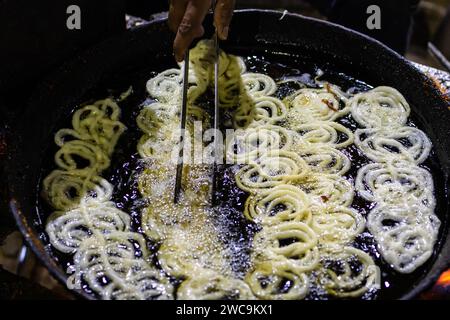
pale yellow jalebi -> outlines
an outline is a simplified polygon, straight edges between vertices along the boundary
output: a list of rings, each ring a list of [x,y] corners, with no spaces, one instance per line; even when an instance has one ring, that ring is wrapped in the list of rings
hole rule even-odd
[[[137,180],[143,204],[141,234],[132,231],[132,219],[112,203],[113,186],[100,176],[110,165],[115,146],[125,127],[120,121],[120,109],[113,99],[103,100],[75,111],[71,129],[62,129],[54,136],[59,149],[55,156],[56,169],[43,182],[44,195],[56,211],[49,219],[46,229],[53,247],[61,252],[74,255],[73,265],[69,267],[69,287],[78,289],[85,285],[103,299],[304,299],[315,289],[316,294],[346,298],[361,297],[380,289],[381,271],[368,253],[356,248],[355,241],[366,228],[366,218],[352,206],[355,194],[375,204],[367,217],[367,229],[373,234],[383,259],[398,272],[410,273],[429,259],[437,241],[440,223],[434,212],[436,205],[432,175],[419,165],[427,159],[432,143],[422,130],[405,126],[411,109],[403,96],[394,88],[382,87],[354,95],[342,91],[338,86],[316,79],[314,89],[302,84],[284,96],[280,96],[279,84],[268,75],[247,71],[244,60],[221,51],[219,55],[219,102],[225,119],[221,125],[224,129],[235,129],[226,139],[222,157],[231,168],[236,186],[247,194],[242,215],[248,222],[258,226],[251,244],[246,270],[238,272],[233,268],[233,251],[223,242],[229,232],[217,220],[217,210],[211,206],[212,165],[204,161],[211,158],[212,141],[203,136],[203,131],[210,128],[210,118],[203,102],[214,84],[215,53],[211,41],[202,40],[190,52],[187,128],[184,138],[184,167],[180,200],[175,205],[173,195],[180,142],[180,121],[183,63],[177,68],[165,70],[149,80],[146,85],[151,101],[142,108],[136,120],[142,135],[137,147],[143,169]],[[373,163],[363,164],[354,180],[348,177],[353,159],[347,148],[354,144]],[[353,133],[340,118],[351,116],[362,128]],[[156,244],[156,252],[150,253],[145,238]],[[176,278],[180,284],[176,290],[168,278]]]
[[[378,243],[378,249],[385,260],[397,271],[403,273],[411,273],[428,260],[432,254],[434,246],[437,241],[440,223],[434,211],[436,202],[434,194],[434,184],[430,172],[418,166],[427,159],[432,147],[431,142],[425,133],[418,129],[406,125],[410,111],[409,104],[399,91],[389,87],[379,87],[367,92],[356,95],[350,101],[353,118],[367,129],[358,129],[355,133],[355,144],[365,156],[374,162],[365,166],[359,170],[356,180],[356,190],[367,200],[376,202],[377,206],[368,214],[368,228]]]
[[[73,263],[66,269],[70,276],[67,281],[68,288],[79,290],[85,285],[102,299],[124,300],[135,299],[173,299],[173,288],[165,274],[153,266],[144,238],[141,234],[131,231],[131,219],[128,214],[118,209],[112,201],[113,187],[109,182],[99,176],[103,170],[107,169],[116,144],[125,127],[119,120],[120,110],[117,104],[111,99],[105,99],[84,107],[75,112],[72,119],[73,128],[59,130],[55,137],[56,143],[60,148],[55,157],[55,162],[59,169],[55,170],[44,179],[43,186],[44,195],[57,212],[50,216],[46,226],[46,231],[54,248],[63,253],[74,254]],[[124,100],[131,91],[129,90],[120,97]]]

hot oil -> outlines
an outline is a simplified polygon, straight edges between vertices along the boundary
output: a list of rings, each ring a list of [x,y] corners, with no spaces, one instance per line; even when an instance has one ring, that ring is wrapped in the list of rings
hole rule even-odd
[[[128,128],[120,139],[112,159],[111,167],[101,175],[115,186],[113,200],[120,209],[131,215],[133,231],[143,234],[141,216],[142,209],[149,205],[142,199],[137,186],[137,178],[144,168],[135,149],[142,133],[137,127],[135,120],[142,106],[151,102],[145,89],[145,82],[161,70],[130,69],[127,73],[109,79],[103,88],[99,88],[89,94],[87,99],[94,101],[92,97],[102,98],[112,93],[116,97],[132,84],[133,94],[120,104],[122,111],[122,120]],[[237,187],[234,177],[237,167],[224,165],[218,167],[218,204],[212,214],[215,229],[231,263],[231,268],[237,277],[243,277],[251,265],[252,239],[260,229],[257,225],[247,222],[243,215],[244,205],[248,195]],[[237,52],[244,56],[248,71],[267,74],[277,81],[288,78],[294,79],[308,87],[318,87],[314,80],[318,74],[322,74],[320,79],[340,86],[344,91],[348,90],[353,93],[368,90],[371,86],[342,72],[335,72],[330,65],[324,64],[319,66],[310,59],[282,54],[267,53],[255,55],[241,50]],[[432,265],[433,258],[413,273],[408,275],[403,275],[396,272],[382,260],[373,236],[366,230],[354,240],[353,245],[370,254],[381,270],[381,290],[367,293],[361,299],[386,299],[397,298],[408,291]],[[346,174],[346,178],[353,183],[359,168],[370,162],[353,144],[342,151],[348,156],[352,163],[351,170]],[[434,176],[436,190],[443,190],[439,165],[436,155],[432,152],[429,158],[422,166],[430,170]],[[365,217],[375,204],[366,201],[356,194],[352,206]],[[43,178],[54,168],[53,157],[56,148],[49,146],[49,158],[45,160]],[[280,86],[276,96],[283,98],[299,88],[292,84]],[[312,288],[306,299],[330,299],[320,288]],[[72,257],[58,253],[49,246],[55,258],[64,266],[70,265]],[[359,127],[349,115],[338,121],[353,131]],[[44,222],[51,210],[40,197],[39,207]],[[154,253],[158,251],[159,244],[146,238],[149,250]],[[438,206],[436,214],[442,219],[439,204],[442,197],[437,193]],[[420,128],[420,124],[412,115],[409,125],[416,125]],[[164,65],[167,70],[173,63],[169,57]],[[211,110],[211,103],[203,102],[202,104],[205,109]],[[180,284],[180,279],[172,279],[175,285]],[[70,126],[70,119],[66,122],[66,127]],[[89,292],[89,288],[84,288]]]
[[[383,85],[383,83],[374,83],[372,78],[370,84],[349,75],[343,72],[344,68],[340,68],[339,62],[336,63],[337,67],[328,61],[318,65],[315,59],[283,54],[270,54],[266,52],[262,55],[250,56],[245,60],[250,72],[260,72],[270,75],[275,81],[288,78],[295,79],[308,87],[317,87],[314,78],[320,74],[320,81],[328,81],[333,84],[340,86],[344,92],[347,91],[353,94],[371,89],[375,86]],[[435,246],[435,253],[426,263],[410,274],[402,274],[395,271],[382,259],[373,236],[366,230],[357,237],[352,245],[370,254],[381,271],[381,289],[377,292],[370,292],[364,295],[362,299],[396,299],[407,293],[416,282],[417,284],[431,267],[440,246],[439,240]],[[444,215],[446,211],[444,199],[445,185],[437,156],[432,148],[429,158],[419,166],[429,170],[433,177],[437,206],[435,212],[441,221],[445,221]],[[350,182],[354,183],[358,170],[371,161],[361,153],[354,144],[341,151],[347,155],[351,161],[351,169],[345,176]],[[365,217],[376,204],[366,201],[356,192],[352,207],[357,210]],[[423,130],[425,126],[421,122],[418,116],[414,114],[414,101],[410,101],[412,111],[407,125],[419,128]],[[360,127],[352,118],[350,114],[337,121],[354,132]],[[319,291],[313,288],[308,298],[314,299],[325,298]],[[288,87],[282,89],[280,98],[295,91],[298,87]]]

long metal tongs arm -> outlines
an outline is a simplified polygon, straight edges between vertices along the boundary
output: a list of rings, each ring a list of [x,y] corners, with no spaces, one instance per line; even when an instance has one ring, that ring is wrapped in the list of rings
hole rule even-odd
[[[180,138],[179,155],[177,163],[176,177],[175,186],[174,199],[174,203],[178,203],[180,197],[182,181],[183,170],[184,160],[184,148],[185,134],[187,113],[188,97],[189,73],[189,50],[187,50],[184,59],[183,87],[182,94],[182,101],[180,121]]]

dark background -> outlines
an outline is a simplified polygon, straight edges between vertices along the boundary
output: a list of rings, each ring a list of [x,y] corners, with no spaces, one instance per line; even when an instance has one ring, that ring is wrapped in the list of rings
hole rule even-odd
[[[70,57],[80,49],[91,45],[125,28],[124,16],[125,12],[125,2],[121,0],[38,0],[34,1],[24,0],[1,0],[0,5],[0,87],[3,91],[13,89],[20,85],[24,87],[24,91],[28,89],[30,81],[34,82],[41,75]],[[81,30],[67,30],[66,25],[67,16],[66,11],[67,7],[73,4],[81,6],[82,24]]]
[[[81,50],[125,29],[124,13],[147,18],[153,13],[167,10],[169,0],[0,0],[0,93],[26,87],[40,79],[44,75]],[[275,8],[297,9],[309,5],[332,21],[366,33],[382,41],[403,55],[406,50],[413,13],[419,0],[323,0],[259,1],[237,0],[237,7],[261,6]],[[366,29],[367,7],[374,4],[380,6],[382,13],[382,22],[383,26],[381,30],[370,30]],[[66,25],[66,8],[73,4],[81,7],[82,30],[67,30]]]

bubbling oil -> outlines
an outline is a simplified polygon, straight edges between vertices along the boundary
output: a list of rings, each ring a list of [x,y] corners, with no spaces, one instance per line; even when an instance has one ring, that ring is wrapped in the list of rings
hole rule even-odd
[[[223,274],[243,278],[251,266],[251,256],[254,236],[261,229],[258,225],[247,220],[243,215],[244,205],[248,195],[236,185],[235,174],[240,167],[236,165],[219,165],[218,170],[218,190],[217,205],[213,208],[205,206],[200,214],[196,214],[188,207],[177,220],[190,217],[196,219],[186,228],[178,230],[166,239],[175,243],[180,241],[191,244],[188,258],[193,258],[191,253],[205,265]],[[139,191],[139,180],[146,168],[136,151],[137,144],[142,134],[135,122],[141,108],[150,103],[145,90],[145,83],[154,70],[130,70],[128,75],[116,79],[112,78],[110,83],[90,93],[91,97],[104,95],[107,88],[114,88],[108,92],[116,95],[129,87],[130,83],[123,83],[124,79],[132,83],[134,91],[130,98],[121,103],[122,119],[128,129],[120,139],[112,159],[111,167],[102,174],[114,187],[113,200],[118,208],[130,214],[132,221],[132,231],[142,233],[146,239],[148,248],[152,253],[154,264],[160,267],[157,256],[162,244],[148,237],[142,227],[142,213],[151,204]],[[242,55],[249,71],[267,74],[277,81],[293,79],[309,88],[318,87],[315,78],[320,74],[322,79],[339,86],[345,91],[355,93],[368,90],[372,86],[341,72],[336,72],[326,66],[320,66],[307,59],[291,56],[264,53],[264,55]],[[396,272],[382,260],[372,235],[366,230],[354,240],[353,246],[369,254],[380,268],[382,278],[381,289],[375,292],[370,291],[363,295],[360,299],[386,299],[397,298],[407,291],[412,285],[430,266],[431,260],[410,275],[404,275]],[[341,151],[351,160],[351,169],[344,177],[351,182],[354,182],[358,169],[370,162],[355,146],[351,145]],[[352,206],[365,217],[374,205],[356,194]],[[276,93],[277,98],[286,97],[299,88],[292,82],[280,85]],[[312,287],[306,299],[332,299],[322,289]],[[436,177],[439,170],[437,159],[433,151],[430,157],[424,164]],[[71,263],[72,256],[59,253],[49,247],[57,261],[67,268]],[[346,116],[337,122],[354,131],[359,127],[350,116]],[[51,210],[40,197],[39,210],[43,222],[50,215]],[[208,111],[212,109],[211,93],[207,93],[201,100],[202,107]],[[46,176],[53,166],[52,157],[44,160],[42,176]],[[173,277],[172,282],[176,287],[181,283],[182,278]],[[408,125],[418,125],[413,116]],[[228,129],[223,121],[221,130]],[[91,290],[85,286],[85,291],[91,295]],[[54,154],[50,145],[48,154]],[[167,192],[172,192],[170,187]]]

